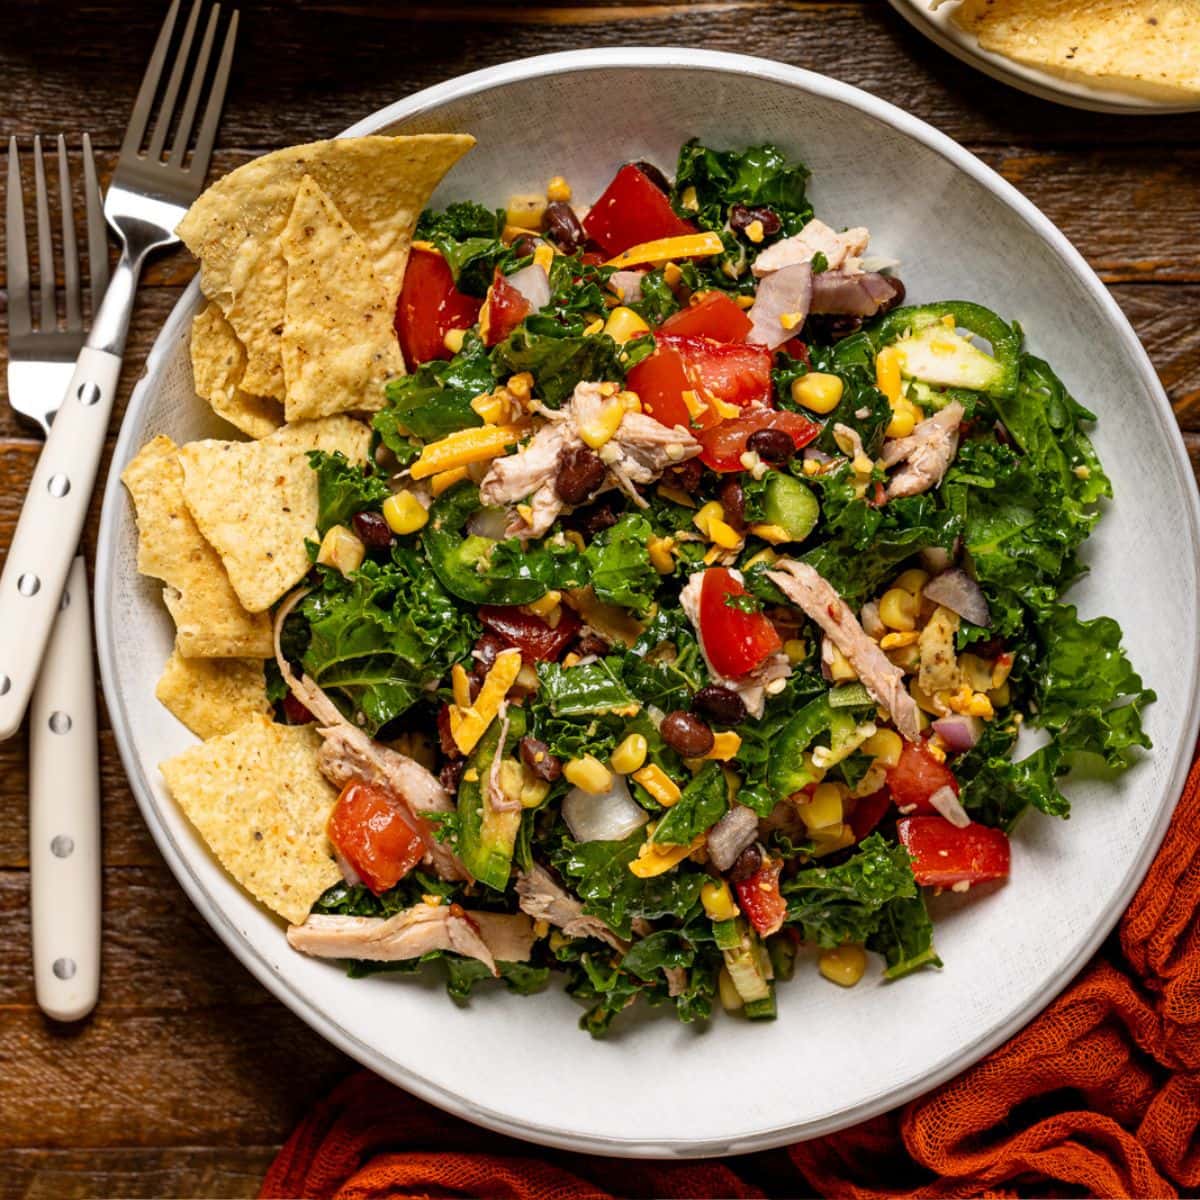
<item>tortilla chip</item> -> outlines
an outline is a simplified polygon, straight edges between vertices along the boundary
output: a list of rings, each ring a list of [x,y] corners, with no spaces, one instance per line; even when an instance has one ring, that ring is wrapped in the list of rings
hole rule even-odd
[[[121,475],[134,503],[139,531],[138,571],[164,581],[164,601],[176,625],[176,648],[184,657],[265,658],[273,656],[272,625],[266,614],[252,614],[241,606],[219,557],[201,533],[183,501],[183,472],[174,442],[162,435],[146,444]]]
[[[179,720],[200,738],[209,738],[227,733],[242,726],[254,715],[271,715],[271,705],[267,698],[263,661],[254,659],[211,659],[185,658],[174,650],[155,689],[156,698]]]
[[[977,37],[982,48],[1084,84],[1125,91],[1155,99],[1181,101],[1200,95],[1200,3],[1175,0],[966,0],[951,14],[958,25]]]
[[[240,603],[250,612],[262,613],[306,575],[311,565],[305,546],[306,539],[315,539],[318,510],[318,477],[308,464],[308,450],[340,451],[353,462],[364,462],[371,434],[367,427],[346,417],[337,416],[289,425],[264,440],[248,442],[199,441],[180,448],[184,501],[199,530],[217,553]]]
[[[253,438],[267,437],[283,423],[283,412],[278,401],[270,398],[253,396],[241,390],[240,384],[245,368],[245,352],[235,333],[216,304],[211,303],[193,319],[190,346],[194,385],[197,395],[208,401],[217,415]]]
[[[337,794],[318,769],[319,734],[311,726],[283,726],[258,715],[238,729],[190,748],[160,766],[170,793],[225,869],[255,898],[292,923],[301,923],[322,893],[341,879],[324,829]]]
[[[475,142],[469,135],[427,135],[402,137],[377,136],[316,142],[271,153],[231,172],[200,196],[176,230],[201,263],[201,284],[205,294],[219,304],[248,352],[242,387],[253,394],[283,398],[285,393],[280,340],[284,321],[287,269],[280,242],[302,179],[309,174],[363,240],[377,275],[386,290],[388,307],[395,308],[416,221],[441,177]]]
[[[304,177],[280,244],[287,264],[287,294],[281,347],[286,385],[285,412],[288,421],[355,410],[378,411],[385,402],[384,386],[390,377],[404,373],[404,365],[393,324],[394,303],[389,306],[387,292],[373,270],[365,244],[310,177]]]

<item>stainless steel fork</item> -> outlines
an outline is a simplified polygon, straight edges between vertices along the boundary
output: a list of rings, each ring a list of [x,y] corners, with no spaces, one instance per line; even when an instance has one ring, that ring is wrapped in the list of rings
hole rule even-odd
[[[195,0],[172,52],[181,0],[173,0],[159,35],[136,100],[104,206],[106,218],[121,242],[120,258],[75,367],[36,468],[0,579],[0,741],[17,732],[31,695],[90,500],[115,393],[138,280],[147,254],[178,242],[174,229],[202,188],[207,172],[230,73],[238,22],[236,10],[227,23],[215,67],[209,71],[220,22],[220,5],[210,8],[198,50],[192,51],[205,0]],[[167,67],[169,71],[158,105],[155,101]],[[186,75],[188,83],[182,106],[177,105]],[[158,115],[152,129],[149,121],[156,107]]]

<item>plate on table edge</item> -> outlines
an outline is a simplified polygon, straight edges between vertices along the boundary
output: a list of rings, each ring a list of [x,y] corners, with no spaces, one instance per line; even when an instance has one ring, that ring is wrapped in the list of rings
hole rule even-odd
[[[1109,87],[1093,86],[1057,75],[1051,71],[1023,63],[996,52],[983,49],[975,36],[963,30],[951,20],[949,6],[934,11],[929,8],[928,0],[888,0],[892,7],[912,26],[959,60],[997,80],[1041,99],[1084,110],[1113,114],[1141,116],[1184,114],[1200,111],[1200,100],[1172,100],[1151,98]]]
[[[324,995],[382,980],[349,981],[337,964],[294,962],[278,923],[228,879],[157,790],[139,754],[134,707],[153,705],[153,678],[137,678],[128,692],[120,673],[117,592],[122,538],[129,536],[131,518],[119,475],[148,433],[141,423],[157,374],[183,338],[201,299],[195,280],[167,319],[129,404],[114,454],[104,499],[96,567],[97,646],[103,685],[118,748],[143,816],[174,875],[219,936],[259,981],[332,1044],[411,1093],[464,1118],[501,1132],[548,1145],[615,1156],[690,1157],[743,1153],[829,1133],[897,1106],[945,1082],[1016,1033],[1070,981],[1112,929],[1148,868],[1184,782],[1200,717],[1197,671],[1177,687],[1174,745],[1164,744],[1161,729],[1154,755],[1170,764],[1153,769],[1164,778],[1120,885],[1048,976],[1003,1014],[908,1078],[863,1089],[851,1102],[832,1102],[818,1115],[780,1122],[778,1113],[764,1111],[736,1130],[712,1129],[698,1135],[658,1133],[634,1115],[639,1089],[630,1089],[630,1063],[647,1062],[658,1049],[641,1031],[635,1048],[631,1030],[595,1047],[574,1025],[579,1008],[552,985],[572,1041],[563,1043],[569,1071],[586,1070],[596,1054],[606,1054],[604,1083],[620,1091],[595,1096],[599,1104],[621,1101],[621,1133],[582,1129],[547,1102],[539,1116],[513,1116],[501,1102],[472,1100],[470,1086],[437,1082],[388,1056],[350,1028],[342,1012],[382,993],[340,994],[343,1011],[299,989],[291,976],[308,973]],[[1166,450],[1161,469],[1172,472],[1182,508],[1181,541],[1190,551],[1181,586],[1197,594],[1196,546],[1200,545],[1200,503],[1177,426],[1151,363],[1114,300],[1063,235],[1015,189],[944,134],[865,92],[807,71],[747,56],[677,48],[616,48],[549,55],[488,68],[433,87],[386,107],[347,130],[344,137],[414,125],[418,131],[438,127],[438,111],[449,103],[522,82],[599,71],[700,73],[704,85],[748,87],[751,80],[796,90],[796,98],[856,108],[865,119],[915,142],[992,195],[1035,235],[1076,289],[1088,293],[1149,400],[1156,450]],[[702,1041],[664,1017],[654,1029],[656,1039],[693,1048],[686,1062],[672,1059],[682,1080],[688,1070],[711,1069],[705,1057],[742,1045],[768,1051],[796,1047],[813,1052],[798,1010],[765,1027],[717,1019]],[[525,1029],[496,1016],[535,1017],[535,1000],[490,996],[473,1003],[461,1035]],[[671,1101],[692,1111],[682,1129],[704,1128],[702,1095],[672,1087]],[[816,999],[846,1006],[855,994],[830,991]],[[843,1067],[855,1048],[852,1040],[837,1046]],[[270,927],[261,945],[252,943],[250,929]],[[560,1063],[533,1058],[543,1077]],[[798,984],[780,989],[781,1008],[785,1009]],[[447,1026],[457,1011],[439,994]],[[547,1048],[559,1031],[541,1026]],[[754,1031],[758,1041],[742,1039],[738,1029]],[[952,967],[934,982],[949,984]],[[532,1060],[522,1059],[517,1069],[529,1070]],[[572,1084],[592,1081],[573,1073]],[[911,986],[919,975],[893,986]]]

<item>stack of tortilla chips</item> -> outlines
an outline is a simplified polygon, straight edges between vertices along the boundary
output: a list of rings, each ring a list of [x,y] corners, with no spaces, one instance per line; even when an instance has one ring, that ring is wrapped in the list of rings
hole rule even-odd
[[[271,608],[307,574],[311,563],[304,543],[316,537],[318,494],[307,452],[320,449],[362,464],[368,456],[371,428],[358,417],[383,407],[385,382],[405,369],[392,323],[416,221],[443,174],[474,144],[468,135],[423,135],[332,140],[286,149],[245,164],[208,189],[187,213],[177,232],[201,262],[201,287],[209,302],[192,324],[191,356],[196,394],[252,441],[205,440],[181,446],[160,435],[144,446],[122,475],[137,511],[140,571],[164,582],[164,601],[176,625],[176,643],[155,694],[202,742],[162,765],[167,787],[227,871],[256,898],[293,923],[303,921],[315,899],[340,878],[324,830],[336,794],[317,768],[320,737],[312,728],[273,723],[263,664],[273,656]]]

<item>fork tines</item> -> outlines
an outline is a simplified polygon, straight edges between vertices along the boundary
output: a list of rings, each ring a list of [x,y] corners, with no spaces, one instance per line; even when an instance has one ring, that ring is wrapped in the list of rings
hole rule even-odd
[[[227,87],[238,26],[238,10],[233,11],[228,21],[216,66],[210,73],[210,59],[216,42],[221,6],[215,3],[209,11],[198,50],[192,51],[205,0],[194,0],[171,59],[171,69],[164,87],[161,79],[172,48],[181,0],[173,0],[161,29],[133,109],[120,152],[121,165],[158,163],[187,175],[195,173],[202,179],[207,169]],[[191,137],[206,82],[208,95],[194,143]],[[161,98],[157,106],[158,115],[146,143],[146,133],[161,85]],[[190,64],[190,72],[182,108],[176,113],[178,97]],[[168,154],[164,157],[172,123],[175,129]],[[191,144],[191,162],[183,166]]]
[[[10,339],[60,330],[50,198],[41,136],[33,138],[36,247],[38,276],[36,330],[34,325],[19,143],[15,136],[9,140],[6,219],[6,253]],[[81,336],[85,330],[73,191],[65,135],[58,134],[56,159],[63,282],[62,332]],[[83,186],[86,215],[88,271],[93,315],[107,287],[109,270],[107,236],[100,192],[89,134],[82,134]]]

